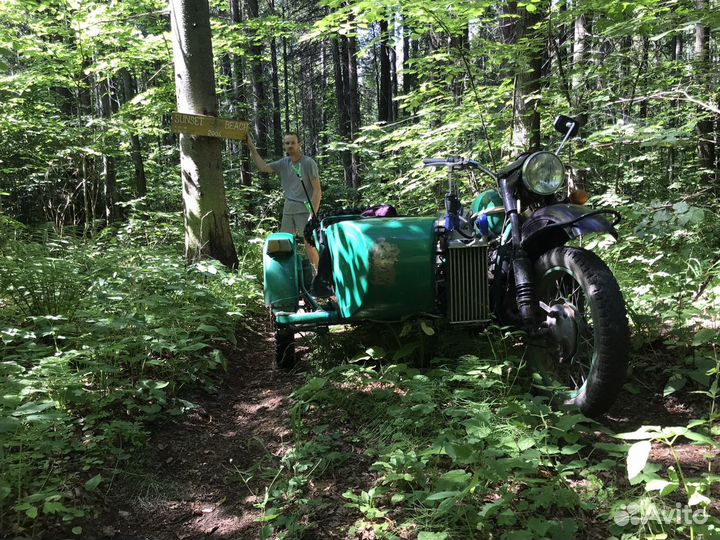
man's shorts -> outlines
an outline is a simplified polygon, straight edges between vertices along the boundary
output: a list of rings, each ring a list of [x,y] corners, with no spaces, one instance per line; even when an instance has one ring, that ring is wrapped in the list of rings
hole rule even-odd
[[[304,230],[309,218],[309,212],[305,212],[303,213],[283,213],[280,231],[290,233],[297,237],[303,237],[304,234]]]

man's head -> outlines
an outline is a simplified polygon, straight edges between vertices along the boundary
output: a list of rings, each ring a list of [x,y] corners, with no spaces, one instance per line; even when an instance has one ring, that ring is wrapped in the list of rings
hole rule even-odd
[[[301,150],[300,141],[298,134],[294,132],[287,132],[284,137],[284,142],[283,142],[285,150],[288,156],[292,158],[299,158],[301,154]]]

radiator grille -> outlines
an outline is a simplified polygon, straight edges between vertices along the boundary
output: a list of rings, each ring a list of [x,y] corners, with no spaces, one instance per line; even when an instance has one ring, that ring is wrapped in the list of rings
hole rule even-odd
[[[460,247],[450,247],[448,258],[448,317],[450,323],[465,323],[485,321],[489,319],[489,287],[488,283],[487,246],[478,246],[470,247],[462,246]]]

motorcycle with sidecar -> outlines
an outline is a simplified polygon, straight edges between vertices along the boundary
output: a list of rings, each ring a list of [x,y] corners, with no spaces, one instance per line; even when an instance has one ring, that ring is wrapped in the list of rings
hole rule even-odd
[[[566,195],[564,166],[558,155],[568,140],[579,132],[579,123],[561,114],[553,124],[564,136],[556,152],[539,150],[525,153],[497,173],[468,158],[424,159],[424,166],[447,168],[449,181],[444,214],[439,217],[365,217],[357,214],[335,215],[318,220],[312,236],[321,256],[314,281],[309,266],[299,254],[294,236],[275,232],[266,239],[263,249],[265,302],[272,312],[276,343],[276,364],[285,369],[295,365],[294,332],[326,328],[330,325],[377,321],[392,322],[418,316],[442,317],[449,325],[483,326],[493,322],[524,330],[528,361],[541,388],[551,389],[554,401],[579,408],[588,417],[605,413],[615,400],[623,384],[628,361],[630,338],[625,305],[618,283],[604,262],[594,252],[566,244],[591,233],[607,233],[616,238],[620,214],[613,209],[595,209],[585,206],[588,196],[580,190]],[[468,208],[460,203],[455,175],[458,171],[480,172],[492,178],[497,187],[478,194]]]

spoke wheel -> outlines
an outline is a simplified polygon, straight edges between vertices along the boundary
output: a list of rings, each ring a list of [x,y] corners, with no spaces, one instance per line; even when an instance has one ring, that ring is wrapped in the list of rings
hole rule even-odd
[[[616,281],[607,266],[593,253],[582,249],[562,247],[551,250],[540,257],[535,266],[536,291],[541,309],[545,315],[546,337],[540,342],[532,344],[529,349],[530,360],[544,387],[553,390],[555,401],[579,407],[584,414],[591,416],[602,414],[613,404],[623,384],[628,361],[629,345],[629,332],[624,302]]]

